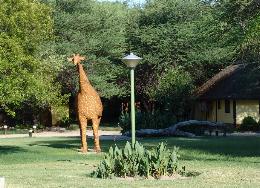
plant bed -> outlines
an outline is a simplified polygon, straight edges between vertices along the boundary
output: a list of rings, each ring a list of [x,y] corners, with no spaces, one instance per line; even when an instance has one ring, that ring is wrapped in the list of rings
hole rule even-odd
[[[145,177],[138,177],[140,176],[132,177],[128,177],[130,176],[124,177],[117,177],[114,179],[121,180],[129,181],[144,180],[146,179],[151,180],[171,180],[184,179],[188,178],[188,177],[180,175],[181,174],[173,174],[175,175],[167,176],[162,176],[158,178],[152,177],[153,176]]]
[[[176,146],[171,152],[162,141],[155,149],[149,150],[145,149],[142,145],[136,142],[133,148],[128,141],[123,149],[119,149],[116,145],[114,148],[110,146],[109,153],[105,154],[104,158],[100,163],[96,170],[91,174],[93,177],[106,179],[115,177],[119,178],[123,178],[127,180],[138,179],[142,178],[151,179],[174,179],[186,176],[185,167],[179,169],[178,164],[178,160],[179,156],[178,151],[179,150]]]

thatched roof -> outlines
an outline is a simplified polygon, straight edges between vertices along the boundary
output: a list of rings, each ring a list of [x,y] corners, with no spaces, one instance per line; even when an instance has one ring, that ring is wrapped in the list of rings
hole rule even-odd
[[[256,63],[249,64],[243,64],[231,65],[226,68],[217,74],[200,87],[197,91],[197,96],[201,99],[260,99],[260,65]]]

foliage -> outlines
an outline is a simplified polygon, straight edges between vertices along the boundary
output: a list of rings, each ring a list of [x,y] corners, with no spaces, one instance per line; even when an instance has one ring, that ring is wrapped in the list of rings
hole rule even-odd
[[[153,100],[152,96],[148,95],[151,93],[157,93],[156,89],[161,76],[166,74],[169,70],[182,68],[189,73],[195,85],[199,86],[225,66],[239,60],[245,60],[249,58],[259,60],[256,55],[259,51],[259,33],[257,29],[259,26],[259,7],[254,0],[239,1],[231,0],[210,1],[188,0],[155,0],[147,2],[142,10],[138,13],[137,24],[130,33],[131,48],[136,49],[144,58],[142,65],[137,70],[140,80],[137,80],[139,94],[143,96],[143,99]],[[174,80],[169,79],[168,82],[174,84]],[[175,98],[174,94],[171,98]]]
[[[158,111],[152,112],[140,112],[140,111],[136,113],[136,128],[137,130],[142,129],[161,129],[166,128],[175,123],[176,123],[176,118],[170,111],[166,111],[162,112],[157,110]],[[126,112],[122,112],[119,118],[119,126],[122,128],[122,132],[125,132],[131,130],[131,123],[130,114]]]
[[[129,113],[127,112],[121,112],[121,116],[120,114],[119,119],[118,125],[122,128],[122,132],[125,132],[130,130],[131,128],[131,118]],[[139,127],[138,125],[137,127]]]
[[[178,118],[185,119],[191,111],[190,106],[193,90],[227,65],[236,62],[243,62],[260,61],[260,17],[258,0],[151,0],[145,2],[142,7],[126,5],[132,1],[116,2],[103,2],[91,0],[0,0],[0,109],[14,116],[17,110],[25,106],[31,108],[35,113],[54,104],[58,106],[68,102],[69,95],[74,97],[78,89],[78,79],[75,67],[67,62],[67,57],[74,53],[80,53],[88,58],[83,64],[91,82],[103,98],[110,99],[115,97],[120,99],[129,96],[129,72],[120,61],[124,54],[133,51],[144,59],[136,69],[136,84],[137,98],[145,107],[146,112],[153,112],[155,108],[163,113],[166,109]]]
[[[142,145],[136,142],[133,148],[128,141],[123,149],[119,149],[116,145],[114,148],[110,146],[109,152],[104,158],[101,162],[96,171],[93,172],[92,175],[99,178],[110,178],[114,176],[119,177],[129,177],[142,176],[147,177],[151,176],[155,178],[159,178],[159,177],[168,175],[169,177],[175,173],[179,173],[178,168],[178,159],[179,157],[178,152],[178,148],[175,147],[173,151],[170,151],[163,142],[159,144],[156,148],[150,151],[145,149]]]
[[[164,74],[159,77],[157,86],[154,90],[156,91],[155,96],[155,100],[159,102],[163,107],[169,111],[169,113],[173,112],[176,116],[181,115],[182,115],[187,111],[189,110],[190,106],[190,101],[191,103],[193,89],[194,87],[192,79],[189,73],[179,68],[175,68],[177,69],[168,69]],[[153,94],[153,90],[148,93]],[[173,122],[168,122],[171,123]]]
[[[126,90],[124,84],[127,69],[121,64],[121,59],[125,51],[125,24],[127,8],[126,6],[120,3],[98,2],[91,0],[82,0],[76,1],[66,0],[53,2],[50,0],[49,3],[54,9],[54,25],[55,43],[52,44],[54,47],[56,55],[60,55],[66,57],[70,56],[74,53],[79,53],[87,57],[87,61],[83,62],[85,70],[86,71],[91,82],[103,98],[109,99],[115,96],[120,97],[126,95]],[[60,73],[59,79],[63,86],[63,92],[75,94],[77,91],[77,79],[76,68],[68,65],[65,65],[63,70]],[[67,64],[69,62],[63,62]]]
[[[30,0],[13,1],[9,0],[5,1],[0,0],[0,17],[0,74],[0,107],[10,115],[15,116],[15,111],[25,104],[32,108],[43,108],[54,103],[58,104],[64,102],[64,99],[61,95],[58,84],[54,84],[52,77],[47,70],[46,62],[43,62],[36,56],[37,46],[44,41],[49,40],[52,36],[52,26],[51,11],[49,7],[36,1]]]
[[[259,126],[257,122],[253,117],[249,116],[245,117],[242,121],[242,123],[239,127],[239,130],[246,131],[255,131],[259,129]]]
[[[205,1],[195,0],[153,0],[147,2],[142,9],[133,14],[135,19],[132,24],[133,29],[129,29],[127,37],[132,48],[144,58],[140,66],[137,67],[137,92],[140,100],[146,103],[153,102],[157,103],[157,108],[161,106],[167,109],[172,108],[173,113],[177,116],[186,116],[185,113],[190,112],[189,106],[192,99],[192,95],[193,89],[199,86],[223,68],[228,65],[238,61],[242,62],[259,61],[259,43],[260,39],[259,34],[259,3],[253,0],[241,0],[237,1],[233,0]]]
[[[259,10],[260,6],[259,1],[255,0],[220,0],[216,7],[216,13],[219,17],[224,25],[223,29],[225,30],[225,35],[234,40],[229,42],[236,45],[236,59],[240,60],[249,61],[254,61],[259,60],[260,56],[259,55],[260,44],[259,35],[259,26],[260,28],[259,15],[260,17]]]
[[[198,0],[187,1],[177,0],[154,0],[146,3],[143,9],[139,10],[135,15],[137,17],[135,23],[132,23],[134,29],[130,30],[127,36],[132,49],[136,49],[136,52],[144,58],[141,65],[137,67],[137,93],[141,101],[145,103],[154,102],[157,104],[157,108],[162,107],[171,111],[177,116],[185,116],[186,111],[190,111],[189,107],[194,86],[203,83],[209,77],[216,73],[220,67],[223,67],[222,62],[226,62],[230,59],[231,47],[226,44],[214,43],[210,33],[219,27],[215,25],[210,25],[214,20],[211,6]],[[203,14],[198,14],[198,12],[203,12]],[[219,39],[214,39],[214,41],[219,41]]]
[[[75,124],[70,124],[68,128],[66,129],[71,130],[78,130],[79,129],[79,125]]]

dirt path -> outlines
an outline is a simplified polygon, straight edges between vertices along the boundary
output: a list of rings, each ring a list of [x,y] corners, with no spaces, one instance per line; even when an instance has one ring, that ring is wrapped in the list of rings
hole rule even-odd
[[[33,137],[76,137],[80,136],[80,131],[78,130],[74,131],[56,132],[48,131],[37,133],[33,133]],[[127,140],[130,138],[122,135],[120,132],[121,131],[104,131],[100,130],[99,132],[101,141],[102,140]],[[0,135],[0,139],[5,138],[18,138],[27,137],[30,135],[26,134],[10,134],[6,135]],[[87,131],[87,136],[93,136],[93,132],[94,131],[91,130]]]
[[[38,133],[33,133],[33,137],[78,137],[80,136],[80,132],[79,130],[76,130],[72,131],[67,131],[63,132],[53,131],[46,131]],[[123,136],[120,131],[104,131],[100,130],[99,132],[101,141],[102,140],[130,140],[130,137]],[[0,138],[0,139],[7,138],[18,138],[29,137],[29,135],[27,134],[14,134],[2,135],[1,133]],[[250,132],[238,133],[234,132],[236,133],[227,134],[227,136],[260,136],[260,133],[254,133]],[[93,132],[92,130],[88,130],[87,132],[87,136],[91,137],[93,136]]]

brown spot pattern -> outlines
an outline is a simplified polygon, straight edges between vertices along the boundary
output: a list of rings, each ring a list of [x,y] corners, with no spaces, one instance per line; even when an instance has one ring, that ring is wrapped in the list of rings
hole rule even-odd
[[[98,130],[102,114],[103,108],[101,100],[99,95],[96,90],[92,87],[84,70],[83,67],[80,62],[86,59],[78,54],[76,56],[75,54],[70,58],[67,59],[77,65],[79,76],[79,83],[80,87],[77,96],[76,109],[78,113],[78,118],[80,126],[81,141],[82,147],[81,146],[81,151],[85,153],[87,152],[86,130],[87,124],[89,120],[92,120],[92,124],[94,136],[94,142],[95,148],[93,149],[97,152],[101,152],[99,141],[99,137]]]

